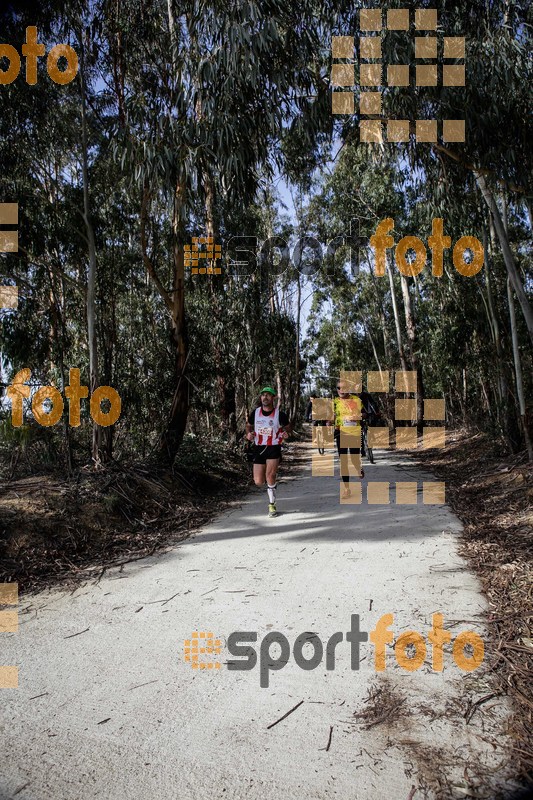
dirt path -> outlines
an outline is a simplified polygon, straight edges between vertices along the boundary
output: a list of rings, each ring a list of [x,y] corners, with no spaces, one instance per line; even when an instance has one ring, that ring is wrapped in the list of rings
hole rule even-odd
[[[338,479],[311,476],[309,468],[297,477],[286,476],[278,489],[279,518],[267,519],[265,492],[253,492],[237,507],[173,550],[110,572],[100,581],[68,593],[52,590],[21,601],[19,633],[2,634],[2,663],[20,665],[20,689],[1,691],[0,721],[5,755],[0,783],[0,798],[72,800],[128,797],[158,799],[177,798],[381,798],[466,797],[474,786],[478,797],[492,797],[504,778],[503,730],[508,709],[498,700],[488,698],[492,684],[482,668],[468,674],[456,667],[449,644],[444,648],[444,672],[432,672],[430,644],[422,667],[411,673],[397,665],[392,645],[387,646],[386,671],[375,673],[373,644],[362,642],[360,670],[352,670],[347,635],[352,614],[359,614],[361,629],[370,632],[382,615],[392,613],[394,637],[409,629],[427,636],[434,613],[441,612],[453,638],[466,629],[483,635],[484,600],[476,582],[457,553],[458,521],[446,506],[406,505],[339,505]],[[269,686],[261,688],[259,663],[249,671],[228,671],[227,637],[234,631],[256,632],[258,655],[265,635],[278,631],[291,643],[288,662],[268,675]],[[211,631],[221,640],[220,669],[193,669],[184,658],[184,642],[195,631]],[[422,474],[397,454],[379,453],[379,463],[367,469],[366,480],[422,482]],[[301,632],[317,632],[324,646],[324,660],[314,670],[298,668],[291,647]],[[325,669],[326,642],[337,631],[345,635],[336,648],[335,670]],[[313,656],[311,643],[303,647],[303,658]],[[288,717],[271,725],[300,703]]]

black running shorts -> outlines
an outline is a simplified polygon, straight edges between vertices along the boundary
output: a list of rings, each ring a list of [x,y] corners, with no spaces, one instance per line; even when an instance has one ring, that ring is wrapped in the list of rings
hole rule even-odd
[[[254,445],[254,464],[266,464],[266,461],[272,459],[281,459],[281,445]]]

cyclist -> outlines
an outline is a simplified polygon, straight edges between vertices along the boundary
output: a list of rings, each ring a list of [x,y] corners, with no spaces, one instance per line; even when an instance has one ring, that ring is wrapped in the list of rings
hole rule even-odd
[[[364,471],[361,466],[361,427],[360,422],[362,414],[362,401],[355,393],[351,393],[348,383],[341,378],[337,384],[337,391],[338,395],[334,400],[334,436],[340,460],[340,469],[343,486],[342,499],[348,498],[351,494],[349,486],[349,479],[347,459],[348,453],[354,468],[359,472],[361,480],[364,476]],[[341,432],[343,440],[348,439],[348,446],[341,446]],[[350,447],[350,440],[354,443]]]
[[[254,444],[253,476],[256,486],[263,486],[266,479],[269,502],[269,517],[277,516],[276,504],[277,472],[281,458],[281,442],[289,436],[291,429],[289,418],[274,402],[277,395],[273,387],[267,386],[260,391],[260,403],[249,416],[246,425],[246,438]]]

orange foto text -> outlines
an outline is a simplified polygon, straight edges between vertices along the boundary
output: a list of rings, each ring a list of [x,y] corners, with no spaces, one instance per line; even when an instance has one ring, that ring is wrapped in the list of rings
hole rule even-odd
[[[427,260],[427,250],[422,240],[414,236],[406,236],[399,241],[395,249],[395,262],[401,274],[407,277],[417,276],[424,268]],[[460,274],[466,277],[472,277],[482,269],[484,262],[484,249],[482,243],[474,236],[463,236],[455,243],[452,253],[454,267]],[[393,237],[389,235],[395,224],[393,218],[387,218],[378,223],[375,234],[370,237],[370,245],[375,254],[375,274],[383,277],[386,273],[387,250],[396,246]],[[444,236],[444,224],[442,218],[435,218],[432,222],[432,233],[427,242],[432,254],[432,274],[437,277],[443,277],[443,255],[445,250],[450,249],[452,245],[451,236]],[[414,258],[407,258],[408,252],[414,252]],[[469,261],[465,260],[465,252],[470,252]]]
[[[67,44],[58,44],[51,48],[48,54],[46,63],[48,75],[55,83],[63,85],[70,83],[76,77],[78,70],[78,59],[76,51]],[[22,55],[26,58],[25,69],[26,82],[30,85],[37,85],[37,59],[45,55],[45,46],[37,41],[37,26],[27,26],[26,31],[26,40],[22,47]],[[0,67],[0,85],[12,84],[19,75],[21,67],[21,58],[16,48],[9,44],[0,44],[0,59],[5,58],[8,62],[7,68]],[[59,69],[58,64],[60,58],[66,59],[66,69]]]
[[[26,385],[31,377],[31,370],[26,368],[19,371],[7,388],[6,393],[11,405],[12,426],[21,427],[24,423],[24,399],[28,400],[31,396],[31,408],[34,419],[41,425],[47,427],[55,425],[63,418],[64,402],[61,393],[54,386],[41,386],[32,396],[30,386]],[[90,414],[96,424],[105,427],[115,424],[121,414],[121,398],[115,388],[108,386],[100,386],[95,389],[90,398]],[[69,385],[64,388],[64,393],[69,402],[69,425],[77,428],[81,423],[81,400],[89,398],[89,387],[80,384],[80,370],[72,367],[69,371]],[[106,400],[109,406],[108,411],[103,411],[101,405]]]

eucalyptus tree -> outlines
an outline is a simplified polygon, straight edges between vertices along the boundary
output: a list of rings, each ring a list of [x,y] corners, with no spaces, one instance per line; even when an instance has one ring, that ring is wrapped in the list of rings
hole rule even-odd
[[[475,367],[469,385],[475,388],[479,371],[484,403],[497,408],[498,427],[512,440],[512,378],[508,363],[513,352],[517,377],[522,371],[516,358],[530,362],[526,344],[521,347],[522,329],[533,335],[533,320],[527,274],[530,262],[525,241],[531,241],[531,230],[523,232],[521,241],[516,241],[517,218],[526,222],[530,209],[526,200],[531,191],[531,118],[529,113],[531,76],[531,9],[526,0],[497,0],[493,3],[478,2],[438,4],[439,30],[446,36],[466,36],[466,87],[414,87],[412,69],[410,87],[386,88],[382,93],[384,119],[466,119],[466,143],[411,141],[405,144],[361,145],[369,164],[385,160],[394,165],[410,165],[413,177],[404,181],[404,221],[416,227],[438,215],[461,235],[467,233],[486,240],[487,263],[483,275],[475,278],[466,291],[465,281],[449,275],[449,287],[454,297],[458,287],[479,326],[493,339],[496,358]],[[386,32],[382,37],[382,53],[385,64],[414,64],[413,29],[404,33]],[[443,286],[424,274],[418,278],[401,278],[406,316],[410,305],[425,314],[430,306],[421,301],[429,291],[442,295]],[[521,319],[512,317],[504,282],[502,291],[493,270],[500,262],[504,266],[521,309]],[[341,123],[340,132],[344,141],[359,141],[359,114]],[[509,202],[509,213],[515,216],[515,226],[505,229],[504,200]],[[474,303],[476,292],[487,315],[485,320]],[[424,318],[418,312],[416,325],[425,329]],[[391,195],[391,209],[396,205],[398,192]],[[387,3],[381,5],[384,12],[397,4]],[[502,259],[494,256],[498,242]],[[514,330],[515,336],[507,336],[508,327]],[[439,337],[431,336],[425,341],[437,341]],[[521,379],[516,377],[517,394]],[[520,402],[522,419],[526,415]],[[494,380],[486,380],[488,372]]]
[[[79,198],[76,194],[78,102],[76,80],[68,85],[58,85],[47,76],[43,59],[38,62],[36,85],[27,85],[23,69],[15,81],[0,88],[0,158],[2,177],[1,200],[19,203],[19,254],[6,259],[6,269],[13,273],[20,288],[18,311],[7,315],[3,323],[1,347],[13,369],[31,364],[34,381],[57,378],[63,387],[68,381],[66,370],[69,351],[84,323],[77,310],[84,297],[85,278],[83,248],[79,227]],[[36,26],[39,43],[74,42],[73,33],[64,16],[64,6],[56,0],[46,0],[41,3],[28,3],[23,6],[8,4],[0,10],[1,33],[20,50],[28,26]],[[68,465],[70,463],[70,440],[67,418],[63,417]]]
[[[319,105],[321,119],[329,118],[329,98],[322,63],[325,32],[335,4],[306,2],[286,3],[281,1],[221,3],[196,0],[179,4],[155,0],[142,6],[132,0],[118,4],[113,0],[102,0],[101,7],[108,65],[117,112],[116,155],[139,191],[141,244],[146,271],[166,307],[175,353],[175,388],[167,426],[161,444],[168,461],[173,460],[185,428],[187,413],[187,364],[189,348],[186,323],[184,253],[190,209],[198,196],[203,197],[208,223],[215,221],[218,196],[227,208],[252,201],[258,185],[260,170],[268,170],[283,130],[291,120]],[[153,262],[149,229],[153,215],[164,213],[167,207],[171,226],[173,262],[169,277],[164,266]],[[309,147],[315,132],[311,124],[306,128]]]
[[[444,199],[448,207],[460,203],[464,188],[476,185],[492,217],[505,264],[531,339],[533,339],[533,312],[496,199],[503,188],[526,213],[526,199],[531,193],[531,141],[533,132],[530,112],[532,71],[531,50],[531,4],[526,0],[496,0],[490,3],[475,0],[467,5],[460,3],[443,4],[439,9],[439,27],[446,35],[466,38],[466,85],[462,87],[438,86],[389,89],[384,92],[383,114],[386,118],[413,119],[465,119],[465,142],[410,143],[393,147],[423,169],[431,172],[437,166],[442,179],[433,183],[433,200]],[[393,32],[383,38],[383,58],[386,63],[413,63],[413,37]],[[392,7],[393,3],[385,3],[382,8]],[[354,120],[348,127],[355,131]]]

